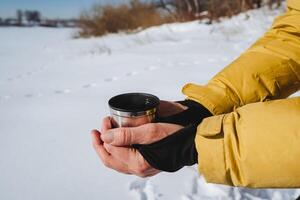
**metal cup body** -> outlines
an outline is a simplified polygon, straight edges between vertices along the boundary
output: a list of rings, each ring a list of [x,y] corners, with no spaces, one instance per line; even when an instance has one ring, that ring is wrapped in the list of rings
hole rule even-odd
[[[111,120],[113,127],[134,127],[149,123],[154,122],[156,115],[157,108],[159,104],[159,99],[155,96],[150,94],[142,93],[126,93],[128,94],[123,94],[113,97],[109,100],[109,104],[111,116]]]
[[[110,109],[111,115],[111,120],[113,127],[134,127],[149,123],[154,122],[156,114],[156,108],[153,108],[153,109],[145,111],[139,112],[123,112],[112,109]]]

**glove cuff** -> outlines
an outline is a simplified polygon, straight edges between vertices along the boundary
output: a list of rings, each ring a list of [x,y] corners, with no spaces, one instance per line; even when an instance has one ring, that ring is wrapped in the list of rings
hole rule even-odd
[[[176,124],[184,126],[184,127],[189,125],[192,124],[199,124],[202,120],[202,119],[213,115],[205,108],[205,107],[198,103],[194,101],[190,100],[186,100],[184,101],[180,101],[176,102],[179,103],[189,108],[177,114],[165,117],[160,117],[158,116],[156,120],[157,122],[168,123]]]
[[[165,117],[158,117],[157,122],[176,124],[180,125],[185,127],[175,133],[161,140],[151,144],[145,145],[138,145],[140,144],[133,145],[133,148],[137,149],[142,155],[147,162],[153,167],[160,170],[168,172],[172,172],[176,171],[185,166],[189,166],[197,163],[198,156],[194,141],[198,125],[203,119],[212,115],[205,107],[198,103],[194,101],[190,100],[186,100],[177,102],[189,108],[177,114],[171,116]]]
[[[194,140],[197,127],[196,123],[190,125],[163,139],[157,142],[147,145],[143,145],[137,144],[133,145],[133,148],[137,149],[142,155],[147,162],[153,167],[160,170],[168,172],[174,172],[180,169],[185,166],[189,166],[197,163],[197,157],[198,159],[197,152],[195,146]]]

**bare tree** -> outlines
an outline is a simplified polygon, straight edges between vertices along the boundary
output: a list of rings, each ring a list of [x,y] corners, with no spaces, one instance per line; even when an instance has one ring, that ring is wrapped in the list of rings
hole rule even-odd
[[[23,16],[23,12],[21,10],[17,10],[16,14],[17,16],[17,21],[18,25],[22,25]]]
[[[175,9],[175,14],[179,20],[188,20],[200,18],[204,17],[208,17],[212,20],[224,16],[231,16],[244,11],[251,9],[258,8],[267,3],[271,8],[275,2],[280,7],[282,0],[153,0],[156,4],[157,7],[167,10],[170,13],[174,13]],[[206,11],[209,13],[206,15],[199,15],[202,11]],[[171,6],[174,9],[170,9]]]
[[[194,0],[195,9],[195,13],[197,16],[200,12],[200,6],[198,0]]]
[[[167,11],[169,14],[173,14],[172,10],[170,9],[167,3],[163,0],[159,0],[158,8],[159,7],[160,7]]]
[[[25,11],[25,16],[27,21],[30,22],[40,22],[41,18],[41,15],[39,11]]]
[[[282,0],[269,0],[269,3],[268,4],[271,9],[274,3],[275,5],[275,2],[277,7],[281,6],[281,4]]]

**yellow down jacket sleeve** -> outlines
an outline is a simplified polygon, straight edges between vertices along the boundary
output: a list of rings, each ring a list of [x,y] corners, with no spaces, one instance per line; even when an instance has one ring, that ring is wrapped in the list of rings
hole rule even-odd
[[[205,119],[198,127],[195,141],[199,159],[199,170],[204,176],[207,182],[259,188],[270,187],[300,187],[300,97],[287,99],[283,99],[300,89],[300,0],[287,0],[288,9],[285,14],[277,18],[269,31],[237,59],[211,79],[207,85],[202,86],[194,84],[184,85],[183,92],[187,97],[200,103],[210,110],[215,116]]]
[[[228,114],[224,114],[206,118],[198,127],[196,138],[196,146],[199,157],[199,169],[204,176],[207,182],[223,184],[256,188],[281,188],[300,187],[300,97],[284,99],[263,102],[253,103],[239,108]]]
[[[267,100],[278,99],[287,97],[296,91],[300,89],[300,0],[290,0],[288,3],[288,11],[283,15],[277,18],[269,31],[237,59],[211,79],[207,85],[203,86],[192,84],[188,84],[183,87],[183,93],[190,99],[197,101],[203,105],[215,115],[231,112],[236,108],[254,102],[261,102]]]

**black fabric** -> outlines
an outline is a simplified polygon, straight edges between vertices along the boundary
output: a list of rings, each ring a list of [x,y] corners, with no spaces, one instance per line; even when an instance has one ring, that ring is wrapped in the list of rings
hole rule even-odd
[[[197,163],[197,153],[194,140],[198,124],[205,118],[212,115],[206,108],[196,102],[189,100],[178,102],[188,107],[188,109],[180,113],[171,116],[165,117],[158,117],[157,122],[178,124],[184,126],[184,128],[169,136],[161,140],[151,144],[145,145],[136,144],[132,146],[137,149],[147,161],[151,166],[157,169],[168,172],[173,172],[178,170],[185,166],[189,166]]]
[[[191,124],[199,124],[204,118],[212,115],[205,107],[198,103],[194,101],[190,100],[186,100],[184,101],[180,101],[176,102],[179,103],[187,107],[188,107],[188,109],[184,111],[174,115],[166,117],[162,117],[158,116],[156,120],[157,122],[168,123],[176,124],[184,126],[187,126]]]
[[[134,148],[136,148],[148,162],[151,166],[157,169],[168,172],[174,172],[180,169],[185,166],[189,166],[197,163],[197,153],[194,142],[195,134],[197,128],[197,124],[192,124],[157,142],[147,145],[134,145]]]

